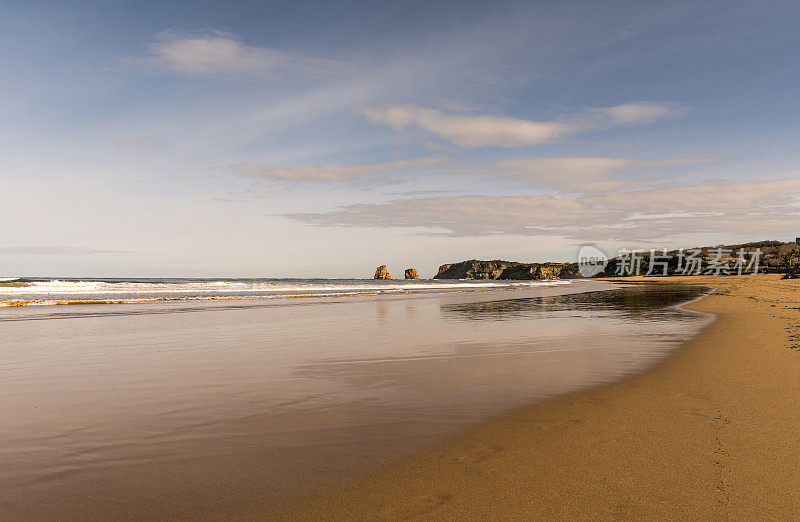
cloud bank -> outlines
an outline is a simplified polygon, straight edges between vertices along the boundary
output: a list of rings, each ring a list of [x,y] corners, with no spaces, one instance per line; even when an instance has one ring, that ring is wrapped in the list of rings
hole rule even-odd
[[[365,204],[351,205],[323,213],[290,214],[289,218],[315,226],[422,227],[436,233],[457,236],[482,236],[494,234],[563,236],[586,240],[652,240],[694,232],[707,232],[723,234],[757,234],[767,230],[791,230],[800,226],[800,178],[771,181],[755,181],[719,184],[699,184],[626,192],[577,196],[532,195],[526,196],[462,196],[401,199],[382,204]]]

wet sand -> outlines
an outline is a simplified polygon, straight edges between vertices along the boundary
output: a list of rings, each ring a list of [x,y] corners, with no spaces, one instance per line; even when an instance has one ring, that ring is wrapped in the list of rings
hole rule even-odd
[[[689,278],[685,280],[717,287],[717,292],[687,307],[717,315],[717,321],[652,370],[619,382],[521,408],[418,454],[363,481],[353,483],[295,506],[293,512],[266,515],[330,519],[602,519],[800,519],[800,351],[800,281],[782,280],[772,274],[753,277]]]

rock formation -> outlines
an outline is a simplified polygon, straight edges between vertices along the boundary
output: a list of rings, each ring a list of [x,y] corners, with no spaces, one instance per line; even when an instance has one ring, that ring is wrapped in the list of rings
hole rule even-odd
[[[420,279],[419,275],[416,269],[414,268],[409,268],[405,270],[404,277],[406,279]]]
[[[497,260],[488,261],[472,260],[457,263],[442,265],[434,279],[497,279],[502,273],[507,268],[518,264],[519,263]]]
[[[389,273],[386,265],[382,265],[378,267],[377,268],[374,277],[374,279],[378,280],[379,279],[391,279],[391,275]]]
[[[522,263],[496,260],[488,261],[471,260],[452,264],[441,265],[435,279],[491,279],[514,280],[529,280],[571,278],[579,277],[577,263]]]
[[[527,280],[550,279],[555,279],[563,277],[562,274],[566,275],[565,268],[566,264],[546,263],[532,263],[528,264],[516,264],[505,269],[498,279],[511,280]]]

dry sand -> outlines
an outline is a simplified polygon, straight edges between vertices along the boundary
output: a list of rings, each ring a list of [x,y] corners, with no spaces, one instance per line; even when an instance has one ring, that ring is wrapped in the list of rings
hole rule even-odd
[[[716,293],[686,307],[716,314],[719,320],[652,370],[617,383],[517,410],[392,466],[362,482],[351,484],[297,506],[291,515],[298,518],[547,519],[625,518],[716,519],[800,519],[800,354],[792,337],[800,333],[800,282],[764,275],[755,277],[690,278],[686,280],[718,288]],[[271,513],[267,516],[284,516],[288,513]]]

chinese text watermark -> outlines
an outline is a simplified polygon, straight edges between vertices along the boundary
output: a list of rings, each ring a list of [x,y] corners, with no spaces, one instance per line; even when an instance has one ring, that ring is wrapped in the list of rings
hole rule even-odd
[[[758,274],[762,255],[760,248],[748,251],[743,248],[736,250],[720,247],[712,249],[683,249],[668,251],[668,249],[619,249],[615,258],[609,259],[604,252],[593,246],[583,246],[578,255],[579,271],[583,277],[592,277],[599,274],[620,276],[689,275],[753,275]]]

